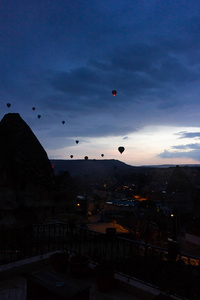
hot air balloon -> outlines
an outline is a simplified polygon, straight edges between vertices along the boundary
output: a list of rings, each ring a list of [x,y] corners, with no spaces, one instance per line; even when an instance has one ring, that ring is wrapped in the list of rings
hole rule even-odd
[[[80,141],[76,140],[76,144],[80,143],[78,142]]]
[[[117,93],[117,91],[115,90],[112,91],[113,96],[115,96]]]
[[[104,157],[104,154],[101,154],[102,157]]]
[[[35,111],[35,107],[32,107],[32,110]]]
[[[70,158],[73,158],[73,155],[70,155]]]
[[[65,124],[65,121],[62,121],[62,124]]]
[[[12,105],[9,103],[6,104],[8,108]]]
[[[88,156],[85,156],[84,159],[87,160],[88,160]]]
[[[36,116],[40,119],[41,117],[41,115]]]
[[[121,147],[118,147],[118,151],[122,154],[124,152],[125,148],[123,146],[119,146]]]

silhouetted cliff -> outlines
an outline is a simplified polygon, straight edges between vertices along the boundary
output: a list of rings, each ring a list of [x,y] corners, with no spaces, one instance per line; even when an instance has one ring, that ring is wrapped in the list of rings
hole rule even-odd
[[[55,175],[53,169],[46,153],[39,141],[30,128],[17,113],[9,113],[4,116],[0,123],[0,175],[0,224],[15,224],[34,223],[48,215],[54,214],[59,206],[62,212],[63,208],[66,212],[67,202],[67,195],[70,189],[65,186],[57,185]],[[64,194],[65,204],[59,196],[60,194]]]
[[[4,116],[0,123],[1,154],[4,160],[4,167],[6,164],[6,169],[13,186],[18,190],[26,190],[29,183],[41,186],[44,188],[52,189],[54,185],[54,172],[50,162],[45,151],[36,137],[30,128],[17,113],[11,113]]]

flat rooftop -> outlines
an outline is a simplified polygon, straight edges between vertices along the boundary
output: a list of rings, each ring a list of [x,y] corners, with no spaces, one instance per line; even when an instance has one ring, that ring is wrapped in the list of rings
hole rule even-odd
[[[116,229],[116,233],[129,233],[129,231],[119,224],[110,222],[95,222],[97,223],[93,223],[87,224],[87,227],[91,230],[97,231],[101,233],[106,233],[106,229],[109,228],[114,228]]]

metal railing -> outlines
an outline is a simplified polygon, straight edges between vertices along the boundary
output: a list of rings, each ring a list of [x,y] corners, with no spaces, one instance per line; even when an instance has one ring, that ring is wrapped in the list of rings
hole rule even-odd
[[[114,234],[103,234],[83,227],[65,223],[53,223],[26,227],[13,230],[4,230],[0,231],[0,264],[4,264],[47,253],[58,250],[68,251],[71,254],[87,255],[93,263],[108,263],[114,265],[116,272],[121,273],[127,276],[127,281],[131,278],[159,288],[164,291],[167,290],[174,294],[178,294],[184,299],[200,299],[200,289],[199,285],[200,275],[200,258],[183,254],[179,255],[176,260],[172,261],[168,260],[168,250],[151,245],[120,237]]]

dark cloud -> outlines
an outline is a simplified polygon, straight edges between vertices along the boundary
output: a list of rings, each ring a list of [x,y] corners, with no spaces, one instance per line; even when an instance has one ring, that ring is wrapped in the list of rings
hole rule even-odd
[[[189,144],[181,145],[171,146],[172,149],[183,150],[188,150],[186,151],[172,151],[164,150],[164,152],[160,153],[158,156],[164,159],[175,158],[189,158],[200,161],[200,151],[199,153],[200,147],[200,143],[191,143],[193,144]]]
[[[188,132],[184,131],[184,132],[177,133],[177,135],[181,136],[179,137],[180,139],[187,138],[200,138],[200,132]]]
[[[70,138],[78,135],[84,137],[124,136],[124,140],[131,133],[148,125],[175,126],[199,126],[199,63],[200,37],[199,33],[200,17],[200,2],[193,0],[183,3],[179,0],[174,2],[136,1],[127,0],[119,2],[113,1],[96,1],[91,0],[63,1],[50,0],[44,1],[8,0],[3,2],[1,7],[2,17],[0,21],[1,31],[0,64],[0,102],[2,106],[2,114],[6,113],[5,103],[11,102],[13,111],[19,112],[36,131],[40,131],[42,140],[59,137],[57,145],[63,147],[70,145]],[[200,132],[195,133],[186,131],[178,134],[178,138],[200,138]],[[174,149],[197,149],[194,144],[172,146]],[[36,107],[36,111],[42,116],[39,122],[31,110],[32,105]],[[60,125],[62,120],[66,121],[65,127],[61,129]],[[113,97],[111,91],[117,89],[117,95]],[[47,144],[50,148],[50,139]],[[67,135],[69,140],[64,140]]]
[[[124,47],[118,47],[114,49],[110,55],[105,55],[104,60],[89,60],[86,66],[79,68],[75,68],[67,72],[57,72],[50,80],[51,86],[56,90],[72,96],[78,100],[88,97],[93,97],[98,106],[98,100],[107,100],[107,96],[113,87],[118,89],[122,95],[126,96],[123,102],[137,102],[140,97],[145,97],[146,101],[155,101],[162,99],[158,107],[162,110],[180,105],[182,100],[177,94],[176,89],[187,86],[196,82],[199,77],[199,71],[191,69],[181,58],[182,47],[177,49],[175,44],[171,43],[172,49],[167,41],[161,41],[161,43],[141,44],[128,45]],[[118,101],[118,96],[115,101]]]
[[[163,152],[158,155],[158,157],[160,157],[164,159],[177,158],[186,158],[193,159],[199,161],[200,161],[200,154],[199,150],[185,151],[177,152],[179,151],[171,152],[167,150],[164,150]]]
[[[198,143],[192,143],[194,144],[190,144],[182,145],[173,146],[170,148],[177,149],[200,149],[200,144]]]
[[[195,81],[199,78],[199,71],[190,70],[189,66],[185,65],[184,61],[181,61],[182,49],[184,49],[183,44],[181,47],[182,41],[178,44],[179,46],[177,50],[177,40],[175,44],[173,41],[169,43],[165,41],[161,40],[159,42],[148,44],[135,44],[124,49],[117,49],[115,53],[112,53],[111,66],[117,71],[121,70],[125,70],[129,75],[133,77],[133,83],[136,78],[136,76],[140,78],[145,78],[147,82],[151,82],[152,88],[155,87],[155,81],[157,87],[162,84],[168,83],[172,84],[183,83],[187,81],[187,83]],[[184,44],[187,49],[188,46]],[[134,74],[136,75],[134,79]],[[136,85],[137,87],[137,80]]]
[[[58,147],[59,144],[59,149],[62,149],[66,147],[70,147],[75,145],[75,140],[67,138],[64,139],[64,138],[57,137],[55,140],[51,138],[52,139],[45,139],[45,143],[44,141],[43,146],[46,149],[52,150],[56,150]]]
[[[67,94],[75,95],[79,97],[82,97],[97,94],[103,89],[103,80],[99,73],[89,68],[83,67],[67,72],[61,72],[56,75],[51,81],[52,86],[57,90],[58,90]]]

